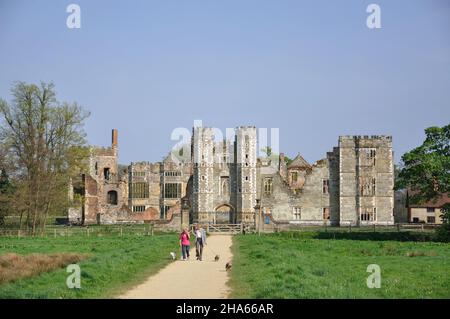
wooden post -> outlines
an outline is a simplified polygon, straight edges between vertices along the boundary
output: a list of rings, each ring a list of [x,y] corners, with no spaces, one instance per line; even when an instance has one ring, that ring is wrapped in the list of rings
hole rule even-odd
[[[351,224],[349,224],[349,231],[351,234]]]
[[[241,223],[240,226],[240,232],[242,235],[243,231],[243,223]]]
[[[56,233],[57,233],[55,228],[54,231],[54,238],[56,238]]]
[[[21,233],[20,232],[20,228],[18,231],[18,238],[20,238]]]

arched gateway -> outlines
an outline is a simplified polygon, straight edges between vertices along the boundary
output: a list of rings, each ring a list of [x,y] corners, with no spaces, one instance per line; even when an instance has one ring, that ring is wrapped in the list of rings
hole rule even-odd
[[[234,222],[234,209],[231,205],[227,204],[221,204],[215,208],[213,219],[213,223],[216,224],[229,224]]]

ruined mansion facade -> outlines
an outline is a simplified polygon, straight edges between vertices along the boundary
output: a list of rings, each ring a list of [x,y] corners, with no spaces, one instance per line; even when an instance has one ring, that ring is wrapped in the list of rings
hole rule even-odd
[[[172,153],[159,163],[133,162],[127,166],[118,165],[118,131],[113,129],[111,147],[92,147],[88,171],[81,178],[80,186],[76,191],[83,199],[82,204],[69,210],[69,218],[86,224],[99,223],[138,222],[164,223],[180,215],[182,209],[189,210],[189,223],[230,224],[253,224],[258,221],[268,225],[364,225],[369,224],[394,225],[394,175],[392,141],[391,136],[339,136],[338,145],[323,158],[311,165],[300,155],[289,161],[284,155],[258,156],[257,128],[250,126],[242,126],[235,129],[234,140],[215,141],[213,128],[193,127],[189,157],[181,159]]]

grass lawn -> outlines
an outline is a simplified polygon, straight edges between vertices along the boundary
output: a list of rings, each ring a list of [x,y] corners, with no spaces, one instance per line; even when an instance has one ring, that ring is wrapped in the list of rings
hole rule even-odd
[[[37,276],[0,285],[0,299],[5,298],[106,298],[115,296],[138,283],[170,262],[169,251],[179,251],[176,234],[157,234],[153,236],[144,236],[126,235],[122,237],[114,235],[106,235],[101,237],[80,235],[65,237],[48,237],[38,238],[25,237],[21,238],[5,237],[0,238],[0,254],[13,253],[24,255],[35,253],[43,253],[48,254],[66,252],[86,253],[91,256],[87,259],[79,262],[81,270],[81,289],[70,289],[65,285],[68,274],[64,268],[41,274]]]
[[[383,240],[379,234],[371,240],[371,234],[359,235],[359,239],[345,239],[345,236],[338,236],[334,239],[320,239],[324,235],[317,232],[304,232],[300,233],[282,233],[262,235],[238,235],[233,238],[233,267],[229,283],[232,289],[231,298],[450,298],[450,243]],[[368,275],[367,268],[368,264],[378,264],[381,269],[381,288],[368,288],[366,282]],[[404,240],[404,235],[399,239]]]

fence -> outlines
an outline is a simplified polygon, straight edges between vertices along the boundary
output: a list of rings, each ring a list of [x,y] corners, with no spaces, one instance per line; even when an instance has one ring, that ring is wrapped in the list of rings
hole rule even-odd
[[[312,226],[287,224],[283,225],[276,225],[273,230],[276,231],[306,231],[329,232],[337,232],[335,233],[344,232],[407,232],[429,232],[440,226],[439,224],[418,224],[398,223],[393,225],[368,225],[354,226],[350,225],[340,226],[331,226],[327,225],[319,226],[310,225]]]
[[[140,236],[151,236],[155,233],[154,225],[149,224],[147,225],[112,225],[90,226],[85,227],[81,226],[47,226],[44,231],[34,235],[40,237],[51,237],[90,236],[105,236],[109,235],[118,236],[125,236],[129,235]],[[314,226],[296,225],[288,224],[287,227],[276,227],[268,232],[287,231],[334,232],[334,233],[347,232],[428,232],[432,231],[440,225],[434,224],[409,224],[381,225],[367,225],[358,227],[352,226],[344,226],[334,227],[325,225],[323,226]],[[251,224],[207,224],[206,229],[208,233],[224,233],[228,234],[251,233],[258,232],[258,228]],[[0,236],[19,237],[26,237],[31,235],[29,231],[10,228],[0,228]]]
[[[60,237],[83,236],[92,237],[99,236],[105,236],[109,235],[114,236],[125,236],[129,235],[140,236],[150,236],[154,235],[154,229],[153,225],[119,225],[121,226],[112,225],[110,226],[94,226],[90,227],[70,226],[56,226],[46,227],[44,231],[39,232],[34,236],[39,237]],[[33,235],[29,231],[21,229],[0,229],[0,236],[15,237],[25,237]]]

